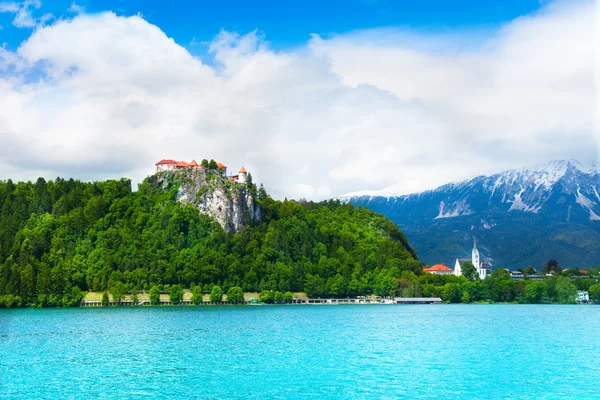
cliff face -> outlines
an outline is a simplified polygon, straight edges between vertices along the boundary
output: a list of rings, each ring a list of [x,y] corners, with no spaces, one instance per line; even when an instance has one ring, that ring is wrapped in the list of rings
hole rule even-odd
[[[157,184],[165,189],[169,188],[174,184],[178,185],[177,199],[182,205],[191,204],[204,214],[210,216],[228,232],[239,232],[252,221],[257,221],[261,218],[259,205],[247,185],[233,182],[214,171],[194,170],[161,171],[153,176]]]

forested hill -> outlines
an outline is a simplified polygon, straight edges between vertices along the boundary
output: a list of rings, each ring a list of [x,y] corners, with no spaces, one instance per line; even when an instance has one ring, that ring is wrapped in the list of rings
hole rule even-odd
[[[225,289],[238,285],[246,291],[276,290],[281,291],[304,291],[313,296],[352,296],[385,291],[387,286],[395,286],[402,272],[409,270],[419,274],[422,267],[403,233],[385,217],[365,209],[332,201],[319,203],[272,200],[264,191],[254,188],[262,217],[237,233],[227,233],[209,217],[202,214],[190,204],[183,206],[177,200],[178,185],[160,186],[147,178],[134,193],[128,180],[87,183],[79,181],[59,179],[47,182],[40,178],[34,183],[16,183],[0,180],[0,306],[77,306],[86,291],[106,291],[116,284],[131,290],[148,290],[151,286],[180,284],[185,288],[200,286],[207,292],[216,284]]]

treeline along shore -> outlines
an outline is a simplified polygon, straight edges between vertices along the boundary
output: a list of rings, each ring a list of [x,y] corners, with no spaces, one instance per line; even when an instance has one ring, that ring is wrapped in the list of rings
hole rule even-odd
[[[560,274],[541,281],[513,281],[505,270],[496,270],[484,281],[423,273],[423,265],[399,228],[386,218],[367,209],[337,202],[277,201],[250,181],[246,188],[260,206],[260,218],[252,219],[239,231],[229,232],[190,203],[184,204],[178,199],[180,183],[174,180],[158,185],[152,176],[140,184],[137,191],[132,191],[130,181],[126,179],[97,182],[59,179],[48,181],[41,178],[34,182],[0,181],[0,307],[60,307],[79,306],[87,293],[105,293],[116,298],[155,292],[209,295],[217,287],[225,298],[251,292],[273,294],[266,302],[284,302],[288,293],[304,293],[311,298],[352,298],[369,295],[388,297],[440,297],[447,302],[475,302],[479,301],[537,303],[548,302],[571,303],[578,289],[588,289],[592,298],[600,296],[596,280],[598,269],[590,271],[588,279],[576,279]],[[218,177],[207,176],[196,196],[208,196],[217,189],[226,195],[233,190]]]

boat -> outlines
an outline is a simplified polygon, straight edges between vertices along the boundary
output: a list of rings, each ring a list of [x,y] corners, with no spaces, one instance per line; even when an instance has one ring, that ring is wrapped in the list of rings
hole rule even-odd
[[[259,301],[254,298],[250,298],[249,301],[248,305],[256,306],[265,305],[265,303],[261,301]]]

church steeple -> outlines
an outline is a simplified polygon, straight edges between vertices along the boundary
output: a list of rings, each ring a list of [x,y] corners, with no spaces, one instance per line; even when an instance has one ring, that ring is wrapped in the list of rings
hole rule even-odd
[[[472,263],[478,271],[480,270],[481,266],[480,261],[480,257],[478,249],[477,248],[476,239],[474,236],[474,246],[472,252]]]

